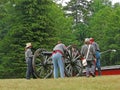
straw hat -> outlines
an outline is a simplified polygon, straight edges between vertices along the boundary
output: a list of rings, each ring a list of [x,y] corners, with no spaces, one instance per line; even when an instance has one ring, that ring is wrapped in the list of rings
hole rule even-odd
[[[31,47],[33,45],[30,43],[26,43],[26,48]]]

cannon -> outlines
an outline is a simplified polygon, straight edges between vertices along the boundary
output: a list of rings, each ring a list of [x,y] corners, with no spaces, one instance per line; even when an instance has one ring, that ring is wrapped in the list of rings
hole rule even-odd
[[[33,58],[33,63],[32,61],[34,73],[37,78],[49,78],[53,77],[53,65],[51,57],[52,56],[52,52],[46,50],[42,48],[37,49],[34,53]],[[83,66],[81,60],[80,61],[81,56],[78,49],[75,47],[71,45],[70,44],[67,48],[67,53],[66,51],[63,57],[64,58],[63,60],[64,64],[65,76],[68,77],[82,76],[83,68]]]

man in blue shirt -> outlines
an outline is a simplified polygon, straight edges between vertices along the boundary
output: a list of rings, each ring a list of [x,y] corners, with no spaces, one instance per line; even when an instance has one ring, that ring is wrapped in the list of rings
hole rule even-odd
[[[94,46],[96,53],[96,67],[98,70],[98,75],[101,75],[101,70],[100,57],[100,50],[99,46],[94,40],[94,38],[90,38],[90,43]]]

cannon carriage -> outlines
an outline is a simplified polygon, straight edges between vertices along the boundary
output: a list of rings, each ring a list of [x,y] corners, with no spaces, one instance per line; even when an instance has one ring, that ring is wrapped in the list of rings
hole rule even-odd
[[[33,57],[33,63],[32,61],[34,71],[36,76],[36,77],[41,78],[48,78],[53,77],[53,65],[51,57],[52,56],[52,52],[50,52],[42,48],[40,48],[36,50]],[[67,53],[66,51],[63,57],[64,58],[63,60],[64,64],[64,68],[66,77],[82,76],[83,67],[82,63],[80,59],[81,57],[79,51],[76,47],[74,47],[71,45],[67,47]]]

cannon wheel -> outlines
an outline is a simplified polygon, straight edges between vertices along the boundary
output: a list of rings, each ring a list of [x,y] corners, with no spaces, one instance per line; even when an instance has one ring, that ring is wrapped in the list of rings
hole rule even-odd
[[[48,52],[44,49],[40,49],[40,48],[36,50],[33,57],[33,69],[35,73],[36,77],[41,78],[47,78],[51,77],[53,71],[53,67],[51,57],[50,58],[51,54],[51,53],[46,55],[44,52]]]
[[[70,77],[73,76],[71,77],[76,76],[82,76],[83,68],[82,61],[80,59],[81,56],[80,55],[79,50],[75,47],[70,46],[72,47],[68,48],[68,52],[66,53],[65,60],[65,72],[66,76]]]

